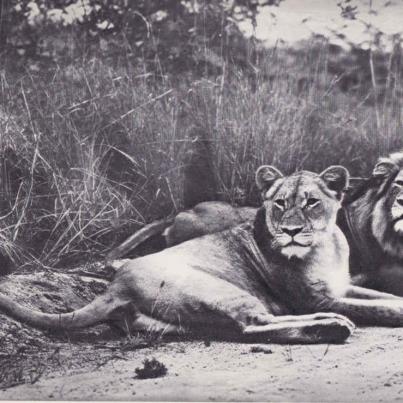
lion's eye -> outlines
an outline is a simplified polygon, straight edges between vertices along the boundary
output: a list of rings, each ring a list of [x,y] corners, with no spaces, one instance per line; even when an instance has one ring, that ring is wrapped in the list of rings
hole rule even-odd
[[[403,187],[403,180],[397,180],[394,182],[397,186],[402,187]]]
[[[274,202],[274,203],[278,208],[283,209],[285,208],[285,200],[283,199],[276,199]]]
[[[320,202],[320,200],[315,198],[308,198],[306,204],[306,206],[311,208],[319,204]]]

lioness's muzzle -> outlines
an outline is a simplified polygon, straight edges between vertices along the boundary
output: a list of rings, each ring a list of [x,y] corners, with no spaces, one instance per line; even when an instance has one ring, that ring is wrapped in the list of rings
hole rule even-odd
[[[276,234],[276,240],[281,247],[294,246],[306,247],[311,246],[312,242],[313,242],[313,238],[311,233],[306,233],[300,232],[297,234],[293,236],[283,232],[280,232]]]

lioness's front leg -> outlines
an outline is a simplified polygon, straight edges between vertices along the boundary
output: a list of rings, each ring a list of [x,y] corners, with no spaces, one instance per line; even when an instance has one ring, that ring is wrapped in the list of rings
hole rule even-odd
[[[272,342],[289,344],[292,343],[343,343],[352,333],[355,327],[347,318],[331,314],[326,319],[326,314],[321,314],[320,318],[313,315],[306,315],[281,317],[275,317],[273,323],[267,325],[253,326],[246,327],[243,331],[243,335],[247,340],[255,342]]]

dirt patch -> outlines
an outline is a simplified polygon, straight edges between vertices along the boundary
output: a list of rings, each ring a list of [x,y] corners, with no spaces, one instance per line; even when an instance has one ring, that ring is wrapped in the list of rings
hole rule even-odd
[[[244,344],[210,341],[190,341],[161,342],[159,338],[133,336],[125,337],[105,325],[74,333],[54,334],[44,333],[22,325],[0,314],[0,399],[101,400],[185,400],[300,401],[380,401],[403,400],[403,362],[402,358],[403,340],[403,328],[361,328],[343,345],[303,345]],[[104,289],[101,282],[71,274],[38,272],[31,274],[10,276],[0,281],[0,291],[23,304],[50,312],[62,312],[82,306]],[[165,376],[140,380],[137,369],[146,368],[145,363],[154,363],[150,368]]]
[[[208,346],[203,342],[173,342],[137,350],[119,350],[118,341],[111,342],[103,348],[97,348],[97,343],[77,343],[61,345],[60,353],[67,363],[70,356],[76,365],[63,365],[44,375],[35,383],[12,387],[0,393],[1,399],[58,399],[79,400],[83,399],[114,400],[188,400],[299,401],[397,401],[403,399],[403,386],[401,382],[403,374],[403,363],[401,356],[403,345],[403,329],[367,328],[358,330],[348,343],[342,345],[284,346],[267,344],[273,354],[251,353],[252,345],[220,342],[213,342]],[[135,369],[142,366],[144,360],[155,358],[166,366],[167,372],[163,378],[137,379]],[[90,354],[94,362],[85,361]]]

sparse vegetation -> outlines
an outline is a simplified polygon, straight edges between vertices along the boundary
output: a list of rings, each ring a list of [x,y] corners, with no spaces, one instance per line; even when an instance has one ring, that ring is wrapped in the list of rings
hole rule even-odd
[[[118,15],[99,12],[117,19],[113,31],[97,31],[92,40],[88,38],[98,17],[94,14],[76,27],[55,27],[45,18],[35,27],[28,24],[24,6],[13,18],[24,18],[24,23],[16,36],[8,39],[0,65],[0,84],[1,216],[0,247],[4,256],[18,266],[30,264],[52,266],[100,259],[111,248],[148,221],[181,210],[184,156],[191,145],[193,125],[204,129],[212,141],[213,163],[218,174],[221,199],[240,204],[255,204],[257,196],[253,184],[253,172],[261,162],[272,163],[287,173],[302,168],[320,170],[332,163],[346,165],[353,175],[367,175],[372,164],[379,155],[401,147],[402,71],[400,38],[396,37],[393,52],[353,50],[348,53],[318,37],[296,49],[262,49],[257,40],[243,38],[231,19],[231,11],[215,1],[196,10],[183,8],[172,26],[170,4],[164,5],[169,11],[161,21],[153,20],[158,10],[157,2],[150,8],[141,2],[139,11],[131,7],[127,17],[141,20],[147,10],[150,26],[139,24],[138,32],[118,19]],[[169,46],[178,30],[190,36],[179,53],[175,53],[179,45]],[[222,10],[221,25],[203,26],[206,15],[218,17],[217,10]],[[248,2],[243,5],[242,17],[253,19],[256,11]],[[35,44],[18,39],[36,29]],[[55,5],[50,1],[40,1],[42,14]]]
[[[286,362],[294,362],[292,349],[291,345],[286,345],[283,350],[282,353]]]
[[[51,353],[42,348],[35,347],[30,349],[24,348],[19,348],[15,353],[5,354],[1,354],[0,377],[0,388],[4,389],[26,383],[34,384],[42,377],[49,367],[56,364],[60,367],[60,359],[59,354],[60,348],[55,348]]]
[[[162,335],[151,331],[150,332],[141,334],[133,335],[135,336],[129,335],[120,343],[120,347],[122,352],[126,352],[140,349],[153,347],[157,347],[163,344],[162,339]]]
[[[221,198],[239,204],[254,204],[253,172],[261,162],[270,162],[287,172],[302,168],[320,170],[332,163],[347,165],[353,175],[367,175],[372,164],[379,155],[402,146],[401,125],[401,71],[390,69],[382,94],[366,82],[344,93],[339,84],[344,76],[328,72],[339,56],[334,56],[328,43],[311,42],[303,51],[269,50],[264,52],[254,75],[248,74],[235,66],[228,66],[220,75],[193,79],[189,76],[178,83],[168,77],[158,77],[129,63],[117,64],[94,56],[41,71],[26,70],[25,74],[16,76],[10,70],[3,70],[1,77],[1,104],[0,127],[4,170],[9,174],[3,185],[2,249],[8,255],[26,263],[34,258],[47,265],[55,264],[66,256],[76,255],[85,260],[103,255],[107,250],[146,222],[179,210],[182,202],[183,158],[191,142],[191,125],[202,126],[212,139],[214,152],[213,161],[219,175]]]

